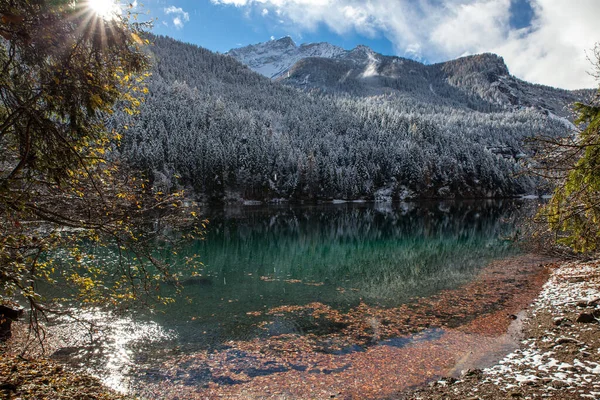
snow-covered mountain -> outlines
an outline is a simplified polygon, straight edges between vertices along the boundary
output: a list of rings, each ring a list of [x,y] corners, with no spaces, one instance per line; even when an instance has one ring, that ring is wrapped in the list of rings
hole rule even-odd
[[[531,150],[523,140],[541,134],[549,136],[570,135],[572,126],[563,117],[571,100],[583,101],[593,91],[574,92],[527,83],[511,76],[501,57],[491,54],[476,55],[429,66],[412,60],[380,55],[363,45],[347,51],[325,44],[297,46],[288,38],[237,51],[247,63],[279,77],[270,79],[253,71],[234,58],[165,37],[155,36],[150,49],[156,61],[148,85],[149,93],[136,116],[118,112],[110,118],[114,127],[127,125],[129,129],[121,153],[131,164],[148,174],[155,188],[189,187],[206,201],[229,201],[233,199],[311,201],[342,199],[388,199],[511,196],[543,190],[541,179],[523,173]]]
[[[317,89],[329,93],[345,93],[356,96],[394,95],[431,104],[440,104],[463,107],[484,111],[524,107],[532,107],[564,117],[568,116],[570,110],[564,106],[585,97],[585,91],[569,91],[525,82],[511,75],[502,57],[489,53],[464,57],[446,62],[428,65],[413,60],[392,56],[386,56],[375,52],[367,46],[360,45],[350,51],[325,43],[296,45],[289,36],[280,39],[232,50],[227,54],[264,76],[288,85],[308,90]]]
[[[337,57],[346,53],[345,49],[326,43],[319,43],[303,44],[298,47],[289,36],[279,39],[231,50],[226,53],[249,67],[256,72],[273,79],[280,77],[299,60],[310,57],[333,58]]]

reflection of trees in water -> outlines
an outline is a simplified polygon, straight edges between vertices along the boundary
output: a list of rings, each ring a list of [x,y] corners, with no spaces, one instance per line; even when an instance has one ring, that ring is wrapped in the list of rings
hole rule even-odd
[[[467,229],[475,229],[482,232],[497,230],[499,223],[511,221],[520,210],[521,203],[513,200],[500,201],[496,200],[481,201],[430,202],[421,204],[409,203],[396,204],[393,208],[350,204],[341,206],[291,207],[280,206],[255,208],[241,207],[209,211],[210,224],[209,231],[219,234],[223,232],[225,240],[229,234],[237,241],[236,234],[241,237],[254,234],[277,236],[296,236],[307,233],[320,234],[322,238],[335,239],[356,237],[362,239],[377,238],[383,235],[393,236],[418,235],[436,235],[440,233],[460,233]],[[499,221],[500,216],[506,220]]]
[[[282,279],[291,278],[306,281],[324,281],[332,285],[361,289],[357,292],[345,291],[344,296],[376,300],[395,299],[428,294],[464,281],[489,260],[509,253],[510,247],[503,238],[513,237],[515,222],[524,215],[517,201],[488,201],[466,202],[453,202],[397,205],[381,209],[366,205],[347,204],[342,206],[241,208],[212,213],[207,240],[196,244],[187,251],[198,254],[206,264],[206,273],[215,276],[227,276],[228,281],[244,280],[242,271]]]

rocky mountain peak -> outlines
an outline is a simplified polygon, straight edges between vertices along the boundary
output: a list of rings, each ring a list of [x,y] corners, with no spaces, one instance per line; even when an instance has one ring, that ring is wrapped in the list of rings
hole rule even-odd
[[[285,36],[281,38],[267,42],[265,43],[269,44],[273,44],[279,47],[297,47],[296,43],[293,40],[290,36]]]
[[[280,39],[248,46],[231,50],[226,54],[249,66],[253,70],[267,77],[274,79],[280,77],[287,71],[297,62],[302,59],[310,57],[333,58],[340,56],[347,52],[343,49],[325,42],[319,43],[304,44],[297,46],[291,37],[287,36]]]
[[[476,73],[488,75],[490,81],[494,81],[501,76],[510,76],[509,70],[502,57],[491,53],[484,53],[475,55],[467,56],[451,61],[445,62],[443,68],[446,72],[450,72],[454,75],[467,75]]]
[[[373,54],[375,53],[370,47],[360,44],[362,45],[358,45],[350,52],[358,52],[368,54]]]

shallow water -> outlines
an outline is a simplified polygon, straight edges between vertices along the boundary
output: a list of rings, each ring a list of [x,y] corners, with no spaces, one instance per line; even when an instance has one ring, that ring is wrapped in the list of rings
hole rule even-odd
[[[235,338],[248,338],[255,334],[246,323],[255,321],[245,316],[247,312],[260,311],[282,305],[300,305],[317,301],[341,309],[352,307],[362,301],[383,306],[395,306],[415,297],[428,296],[441,290],[455,287],[467,281],[492,259],[503,257],[516,251],[507,239],[514,237],[514,224],[520,213],[519,202],[505,201],[501,202],[471,202],[403,204],[392,207],[379,207],[364,204],[306,207],[243,207],[209,211],[208,233],[205,240],[194,242],[179,255],[183,258],[198,254],[204,266],[201,272],[203,279],[189,282],[184,289],[183,296],[191,298],[193,302],[169,307],[164,316],[157,315],[155,320],[177,331],[182,344],[208,345]],[[278,326],[273,333],[294,332],[299,329],[291,326]],[[205,330],[213,333],[197,335]]]
[[[116,317],[102,327],[101,321],[109,321],[106,315],[96,315],[96,345],[79,350],[65,358],[86,365],[113,387],[125,389],[128,376],[137,376],[134,386],[140,387],[139,371],[143,369],[146,380],[155,381],[163,377],[153,368],[174,355],[227,348],[229,341],[247,341],[285,334],[327,335],[339,328],[332,324],[319,325],[304,318],[268,316],[267,312],[276,307],[302,305],[317,302],[343,312],[362,304],[383,308],[394,307],[468,283],[488,262],[518,253],[512,241],[518,234],[517,222],[523,219],[532,202],[506,200],[496,201],[406,203],[394,205],[344,204],[303,207],[289,206],[252,206],[206,210],[206,216],[210,221],[205,239],[194,242],[167,260],[176,268],[187,257],[198,255],[203,264],[200,277],[185,281],[181,301],[167,306],[159,306],[156,312],[138,312]],[[387,338],[380,346],[397,347],[414,342],[414,338]],[[422,341],[438,339],[445,332],[433,329],[417,337]],[[83,336],[77,343],[70,338],[74,347],[85,341]],[[165,295],[171,291],[170,286],[164,286]],[[64,343],[69,342],[68,334],[63,334]]]

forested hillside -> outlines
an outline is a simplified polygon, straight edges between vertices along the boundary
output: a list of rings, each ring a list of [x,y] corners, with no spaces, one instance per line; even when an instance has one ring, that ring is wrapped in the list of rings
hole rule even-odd
[[[201,199],[224,201],[242,198],[258,200],[283,199],[388,199],[408,196],[431,197],[469,197],[508,196],[534,192],[538,183],[533,178],[520,174],[528,161],[522,139],[542,133],[562,136],[569,133],[568,123],[539,107],[502,107],[464,89],[469,84],[461,81],[461,89],[454,98],[435,87],[426,87],[438,100],[430,101],[419,92],[412,97],[409,81],[399,83],[395,92],[356,96],[348,90],[319,90],[315,84],[304,90],[267,79],[228,56],[216,54],[204,49],[163,37],[154,37],[151,49],[155,63],[153,74],[148,83],[149,93],[138,115],[117,114],[112,117],[113,126],[127,125],[128,131],[120,150],[136,166],[148,172],[156,188],[188,187]],[[318,69],[310,74],[332,73],[330,69]],[[307,58],[321,63],[336,60]],[[447,83],[448,91],[458,86]],[[477,69],[477,65],[469,65],[467,70]],[[293,72],[289,78],[297,84]]]

